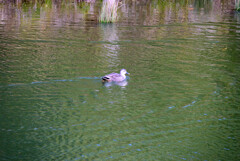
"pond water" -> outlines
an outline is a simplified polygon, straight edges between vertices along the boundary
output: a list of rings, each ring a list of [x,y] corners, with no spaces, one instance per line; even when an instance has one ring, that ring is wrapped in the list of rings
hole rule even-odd
[[[240,14],[228,9],[228,4],[224,4],[220,1],[209,2],[203,1],[180,1],[176,3],[169,1],[149,1],[145,2],[130,1],[120,6],[118,13],[119,17],[116,23],[102,24],[98,22],[98,15],[101,9],[101,3],[80,3],[20,4],[9,3],[0,5],[0,131],[0,160],[177,160],[199,160],[203,161],[236,160],[240,158],[240,57]],[[123,68],[127,69],[130,74],[125,82],[102,84],[101,76],[113,72],[118,72]]]

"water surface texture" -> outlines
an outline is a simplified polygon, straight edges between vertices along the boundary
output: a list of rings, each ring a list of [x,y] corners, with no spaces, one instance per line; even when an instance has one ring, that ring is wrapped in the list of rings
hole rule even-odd
[[[143,160],[152,161],[161,160],[238,161],[240,156],[240,14],[231,10],[227,1],[160,1],[121,1],[118,13],[119,19],[114,23],[99,23],[98,19],[101,8],[100,1],[85,3],[56,2],[39,4],[35,3],[0,3],[0,160],[63,160],[67,161],[78,160]],[[125,82],[102,84],[100,77],[111,72],[119,72],[124,67],[130,74]]]

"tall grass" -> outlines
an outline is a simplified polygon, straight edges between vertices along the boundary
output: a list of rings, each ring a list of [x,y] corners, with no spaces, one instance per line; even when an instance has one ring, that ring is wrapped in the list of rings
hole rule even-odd
[[[106,23],[111,23],[116,21],[118,17],[117,14],[118,5],[119,1],[117,0],[103,0],[103,2],[100,15],[99,18],[99,22]]]

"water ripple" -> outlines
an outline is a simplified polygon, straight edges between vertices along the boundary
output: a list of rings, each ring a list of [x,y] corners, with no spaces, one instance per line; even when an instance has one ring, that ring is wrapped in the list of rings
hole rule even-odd
[[[20,86],[24,86],[34,84],[50,84],[56,82],[73,82],[75,81],[87,79],[88,80],[99,80],[102,78],[100,77],[76,77],[78,78],[70,79],[61,79],[57,80],[43,81],[37,81],[29,83],[21,83],[13,84],[9,84],[5,86],[1,85],[3,86],[0,86],[0,88],[9,87]]]

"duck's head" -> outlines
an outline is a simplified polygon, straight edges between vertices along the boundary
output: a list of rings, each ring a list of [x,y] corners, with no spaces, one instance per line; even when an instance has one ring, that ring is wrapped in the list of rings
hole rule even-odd
[[[129,74],[131,74],[127,72],[126,69],[121,69],[120,74],[122,75]]]

